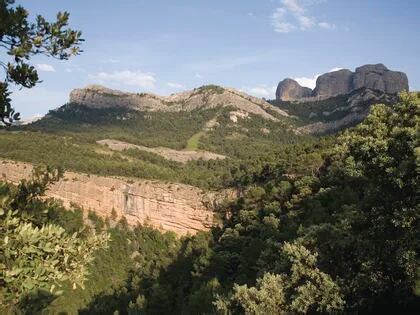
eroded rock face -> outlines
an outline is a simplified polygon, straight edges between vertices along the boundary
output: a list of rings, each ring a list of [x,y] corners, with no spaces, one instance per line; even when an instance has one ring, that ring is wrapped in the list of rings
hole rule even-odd
[[[353,74],[350,70],[344,69],[327,73],[326,73],[318,77],[316,81],[316,86],[313,92],[313,96],[320,97],[329,97],[344,94],[350,93],[353,89],[352,85],[353,81]]]
[[[382,64],[377,64],[373,65],[366,65],[356,68],[353,78],[353,89],[366,88],[382,91],[386,93],[393,94],[398,93],[404,90],[408,91],[409,88],[408,83],[408,79],[405,73],[390,70]]]
[[[91,210],[103,217],[110,217],[114,208],[118,218],[125,217],[130,225],[142,224],[146,223],[156,228],[166,231],[173,231],[179,235],[194,234],[199,231],[207,230],[215,224],[213,212],[210,205],[217,199],[217,193],[205,193],[197,188],[187,185],[144,180],[132,180],[83,174],[70,172],[66,172],[64,178],[52,186],[47,192],[47,196],[62,200],[65,207],[69,207],[72,202],[79,205],[86,211]],[[33,168],[30,164],[2,160],[0,164],[0,172],[2,179],[16,184],[22,179],[30,177]]]
[[[294,100],[302,98],[309,97],[312,95],[312,90],[309,88],[301,86],[298,82],[292,79],[288,78],[287,78],[278,83],[276,94],[276,98],[277,100],[288,101]]]

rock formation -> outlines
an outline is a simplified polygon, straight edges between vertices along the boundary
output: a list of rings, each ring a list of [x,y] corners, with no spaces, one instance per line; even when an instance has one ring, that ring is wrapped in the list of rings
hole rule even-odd
[[[312,95],[312,91],[311,89],[306,87],[302,87],[298,82],[292,79],[288,78],[286,78],[279,83],[277,87],[276,94],[276,99],[286,101],[294,100],[306,97],[310,97]]]
[[[198,231],[207,230],[215,224],[211,203],[219,197],[216,193],[206,193],[195,187],[174,183],[165,183],[156,181],[96,176],[70,172],[66,172],[64,178],[50,187],[47,193],[47,197],[52,197],[63,201],[63,206],[68,207],[73,203],[82,207],[86,211],[91,210],[103,217],[110,217],[114,208],[118,219],[125,217],[129,225],[146,224],[165,231],[173,231],[179,235],[194,234]],[[0,165],[0,172],[2,179],[16,184],[22,179],[29,178],[33,168],[31,164],[1,160]]]
[[[279,83],[276,94],[276,99],[281,101],[298,100],[303,100],[307,101],[324,99],[338,95],[347,94],[359,89],[369,89],[389,94],[395,94],[405,90],[409,91],[408,79],[405,73],[390,70],[382,64],[372,64],[359,67],[353,72],[347,69],[343,69],[323,74],[317,78],[315,89],[309,93],[310,89],[300,86],[296,81],[289,79],[285,79]]]
[[[400,92],[404,90],[408,91],[409,88],[408,83],[408,79],[405,73],[401,72],[393,71],[389,70],[382,64],[377,64],[373,65],[366,65],[356,68],[353,78],[353,89],[366,88],[382,91],[389,94],[394,94]]]
[[[70,94],[70,102],[95,108],[122,107],[135,110],[144,111],[170,111],[174,112],[183,111],[191,111],[195,109],[204,107],[209,108],[214,108],[219,106],[228,107],[232,107],[245,112],[261,116],[266,119],[277,121],[278,119],[270,113],[275,112],[280,115],[287,116],[285,112],[263,100],[233,89],[216,86],[204,86],[193,90],[175,94],[165,97],[147,93],[128,93],[110,89],[96,85],[90,85],[85,88],[73,90]]]
[[[312,93],[313,96],[320,97],[329,97],[344,94],[350,93],[353,89],[352,82],[353,84],[353,72],[346,69],[342,69],[337,71],[329,72],[319,76],[316,81],[316,86]]]

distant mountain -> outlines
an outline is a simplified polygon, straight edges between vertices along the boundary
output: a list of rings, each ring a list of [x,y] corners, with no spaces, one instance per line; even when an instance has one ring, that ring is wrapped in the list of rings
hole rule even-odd
[[[213,85],[202,86],[193,90],[175,94],[165,97],[147,93],[131,93],[123,92],[96,85],[90,85],[85,88],[73,90],[70,95],[70,103],[82,105],[92,108],[98,108],[119,107],[141,111],[158,111],[171,112],[190,111],[201,108],[231,107],[248,113],[258,115],[266,119],[277,121],[276,115],[287,116],[287,113],[261,99],[246,94],[237,90]]]
[[[355,69],[355,72],[345,69],[326,73],[318,77],[316,83],[316,87],[312,90],[300,86],[299,83],[292,79],[285,79],[278,84],[276,95],[276,100],[281,101],[307,101],[324,99],[339,95],[348,94],[356,90],[364,88],[382,92],[388,94],[396,94],[400,92],[409,90],[408,79],[405,73],[390,70],[382,64],[371,64],[369,65],[364,65]]]
[[[300,126],[297,130],[303,133],[321,134],[335,132],[347,127],[351,127],[362,121],[367,115],[372,104],[380,103],[391,104],[396,102],[398,93],[409,90],[408,79],[405,73],[390,70],[382,64],[366,65],[356,68],[354,72],[344,69],[323,74],[317,78],[316,86],[313,90],[300,86],[295,80],[285,79],[280,82],[277,89],[276,100],[270,101],[270,103],[287,112],[290,116],[295,118]]]

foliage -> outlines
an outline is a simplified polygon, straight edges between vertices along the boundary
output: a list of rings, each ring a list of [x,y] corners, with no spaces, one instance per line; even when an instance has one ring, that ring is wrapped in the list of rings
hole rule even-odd
[[[15,0],[0,0],[0,47],[4,49],[7,55],[10,56],[10,61],[0,63],[6,74],[4,82],[0,83],[0,118],[4,124],[9,124],[20,117],[11,107],[8,88],[8,83],[12,83],[27,88],[31,88],[40,82],[36,68],[29,64],[28,60],[35,55],[42,55],[51,56],[63,60],[70,58],[71,56],[79,54],[80,50],[79,46],[83,39],[81,39],[81,32],[66,28],[68,25],[69,13],[65,12],[57,12],[56,22],[47,22],[44,17],[38,15],[35,22],[29,21],[29,12],[19,5],[14,7]]]
[[[57,295],[63,291],[57,290],[64,281],[70,281],[74,289],[78,286],[82,287],[87,275],[87,267],[93,260],[95,251],[106,246],[108,235],[104,233],[97,234],[89,233],[80,238],[77,231],[71,235],[67,234],[63,228],[55,224],[48,222],[48,213],[52,205],[50,201],[41,200],[48,186],[60,177],[60,171],[49,169],[43,172],[35,171],[34,179],[29,181],[23,181],[15,188],[10,188],[6,185],[2,184],[1,188],[2,196],[0,212],[0,281],[1,285],[0,300],[0,307],[6,307],[15,306],[34,294],[44,294]]]
[[[316,259],[317,255],[310,253],[304,246],[293,243],[285,243],[283,247],[283,252],[288,256],[292,263],[290,276],[286,274],[277,275],[269,273],[265,273],[263,278],[257,279],[256,287],[249,288],[245,285],[241,286],[235,284],[233,288],[233,293],[228,302],[219,297],[215,303],[221,313],[225,313],[229,312],[236,314],[239,312],[247,314],[283,314],[298,313],[305,314],[314,312],[321,313],[331,313],[343,310],[344,302],[338,288],[329,275],[322,272],[316,267]]]

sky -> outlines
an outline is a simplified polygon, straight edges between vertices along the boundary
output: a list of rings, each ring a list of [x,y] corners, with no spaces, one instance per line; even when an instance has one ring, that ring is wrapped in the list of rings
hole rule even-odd
[[[70,27],[82,31],[85,41],[82,46],[83,53],[66,61],[61,61],[43,56],[31,58],[31,63],[38,68],[42,83],[31,89],[13,90],[13,106],[26,118],[43,114],[68,102],[70,90],[92,84],[99,84],[116,89],[133,92],[149,92],[161,95],[166,95],[208,84],[215,84],[239,89],[258,97],[273,98],[278,82],[287,77],[293,78],[303,85],[313,87],[317,75],[339,68],[353,69],[363,64],[384,63],[389,69],[403,71],[408,75],[411,90],[420,90],[420,0],[303,0],[178,0],[118,0],[71,0],[17,0],[16,3],[25,7],[33,19],[38,13],[52,21],[58,11],[68,11],[70,15]]]

